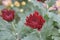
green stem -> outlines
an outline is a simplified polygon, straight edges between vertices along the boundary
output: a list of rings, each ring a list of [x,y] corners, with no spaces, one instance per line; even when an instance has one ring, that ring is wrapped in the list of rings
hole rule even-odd
[[[12,32],[13,34],[16,38],[16,40],[19,40],[18,33],[16,33],[16,28],[14,27],[16,27],[14,23],[13,22],[11,23],[13,30]]]
[[[14,23],[13,22],[11,23],[14,30],[16,29]]]
[[[39,40],[41,40],[40,37],[41,39],[41,34],[39,30],[38,32]]]

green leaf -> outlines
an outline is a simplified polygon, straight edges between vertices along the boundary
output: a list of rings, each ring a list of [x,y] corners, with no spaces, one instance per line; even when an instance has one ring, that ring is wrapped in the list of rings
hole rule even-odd
[[[5,31],[1,31],[0,34],[0,40],[8,40],[13,39],[14,40],[15,38],[11,33],[6,30]]]
[[[8,29],[6,28],[11,26],[11,24],[1,18],[0,19],[0,30],[6,30]]]
[[[60,37],[54,36],[51,37],[55,40],[60,40]]]
[[[15,17],[15,21],[16,25],[20,20],[20,18],[16,13]]]
[[[49,19],[48,15],[46,14],[44,17],[47,22]]]
[[[46,22],[43,27],[40,33],[41,33],[41,38],[44,40],[48,40],[46,38],[51,35],[52,35],[52,32],[53,28],[51,19],[48,19],[50,20]]]
[[[33,32],[31,34],[26,37],[25,37],[21,40],[40,40],[40,38],[38,36],[40,35],[36,35],[39,33]]]
[[[56,1],[57,0],[47,0],[46,2],[50,8]]]

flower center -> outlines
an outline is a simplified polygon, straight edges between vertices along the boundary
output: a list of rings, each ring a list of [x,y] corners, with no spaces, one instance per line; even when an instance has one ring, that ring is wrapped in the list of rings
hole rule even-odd
[[[33,22],[37,22],[36,18],[34,21],[33,19]]]
[[[36,25],[38,24],[37,19],[33,19],[32,22],[35,26]]]
[[[8,16],[12,14],[11,13],[7,13]]]

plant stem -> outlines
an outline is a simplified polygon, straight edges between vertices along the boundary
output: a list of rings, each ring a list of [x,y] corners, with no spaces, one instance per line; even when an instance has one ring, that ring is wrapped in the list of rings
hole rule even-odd
[[[18,33],[16,33],[16,28],[14,27],[16,27],[14,23],[12,22],[11,24],[14,31],[12,31],[13,34],[16,38],[16,40],[19,40]]]

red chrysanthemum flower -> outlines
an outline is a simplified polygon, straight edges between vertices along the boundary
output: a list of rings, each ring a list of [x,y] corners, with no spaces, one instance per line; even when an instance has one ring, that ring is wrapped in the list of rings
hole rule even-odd
[[[45,22],[45,21],[41,15],[39,15],[39,14],[36,10],[33,15],[31,13],[30,16],[26,18],[26,23],[25,24],[30,27],[34,29],[36,29],[40,30]]]
[[[2,12],[2,18],[7,21],[9,22],[13,20],[14,18],[14,12],[15,14],[14,10],[10,9],[11,10],[5,9],[4,9],[0,12]]]

